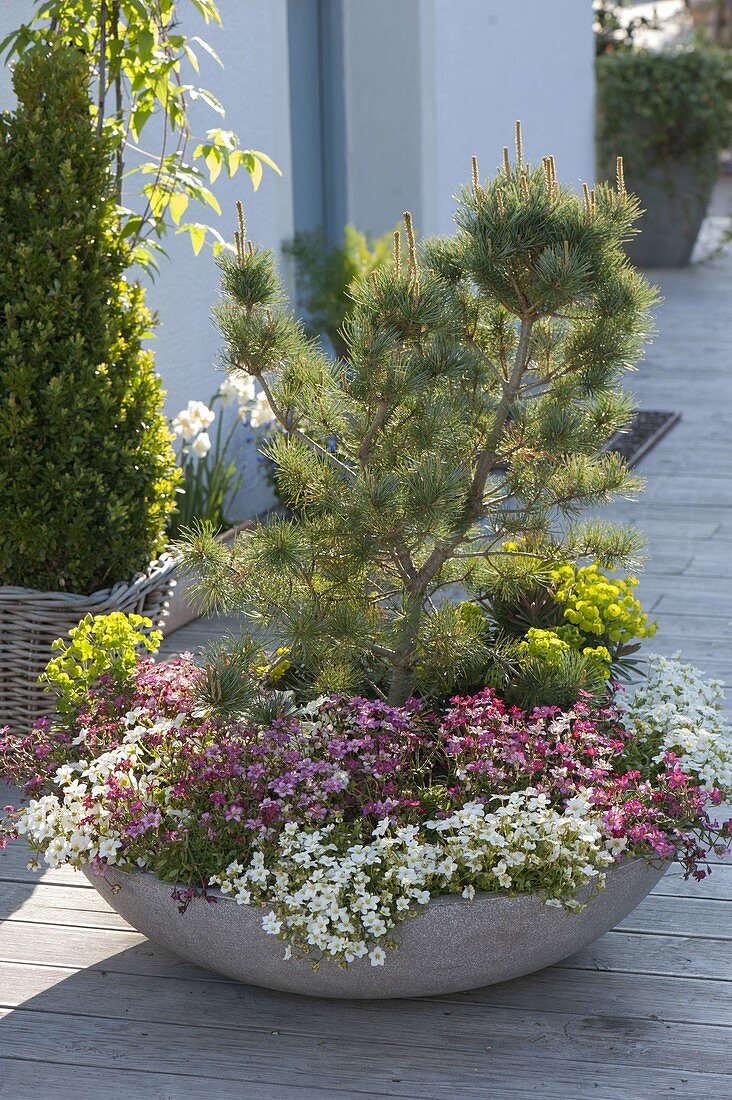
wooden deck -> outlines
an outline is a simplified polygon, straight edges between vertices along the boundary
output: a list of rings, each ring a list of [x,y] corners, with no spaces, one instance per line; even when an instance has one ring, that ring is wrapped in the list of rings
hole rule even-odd
[[[732,862],[721,866],[700,886],[685,883],[675,868],[621,926],[561,965],[515,982],[459,995],[405,1002],[358,1003],[306,1000],[238,985],[192,967],[145,940],[116,916],[76,872],[65,870],[33,875],[17,846],[0,859],[0,1100],[298,1100],[394,1097],[415,1100],[517,1100],[528,1097],[611,1100],[724,1100],[732,1096]],[[649,532],[651,557],[640,591],[663,627],[654,645],[670,653],[681,647],[688,658],[732,683],[732,342],[730,327],[731,256],[688,271],[664,273],[660,281],[666,300],[658,315],[660,333],[636,388],[645,408],[681,410],[684,420],[642,464],[650,485],[643,501],[614,509],[617,515]],[[193,647],[226,624],[196,624],[169,639],[166,651]]]

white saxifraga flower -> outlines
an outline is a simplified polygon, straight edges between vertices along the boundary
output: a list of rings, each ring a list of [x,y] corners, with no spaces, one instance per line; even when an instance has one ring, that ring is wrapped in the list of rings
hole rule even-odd
[[[98,853],[99,857],[106,859],[108,863],[113,864],[116,860],[116,856],[117,852],[121,846],[121,840],[114,837],[104,837],[99,840]]]
[[[367,956],[373,966],[383,965],[387,955],[382,946],[396,925],[439,893],[455,893],[472,900],[478,890],[516,889],[516,875],[528,876],[541,889],[548,870],[547,901],[570,908],[581,907],[574,897],[586,886],[603,887],[603,868],[613,862],[597,815],[579,816],[579,802],[574,806],[575,814],[565,815],[552,807],[544,794],[530,789],[505,797],[494,812],[477,802],[469,803],[446,818],[427,822],[421,827],[392,825],[386,817],[372,830],[371,839],[344,848],[334,842],[334,825],[307,830],[289,822],[280,835],[275,850],[256,851],[247,869],[234,863],[212,881],[243,904],[265,904],[271,907],[262,922],[263,930],[305,950],[348,963]]]
[[[626,722],[640,740],[660,740],[660,748],[655,760],[662,760],[665,751],[677,754],[684,770],[695,774],[706,788],[719,787],[728,798],[732,792],[732,727],[723,714],[724,696],[721,685],[716,680],[706,680],[699,670],[680,661],[677,656],[669,658],[653,653],[648,659],[646,678],[636,690],[627,707]]]
[[[282,923],[276,916],[274,912],[271,911],[262,918],[262,927],[265,932],[276,935],[281,931]]]
[[[120,745],[94,758],[64,765],[54,774],[59,792],[31,800],[15,823],[19,835],[24,837],[41,852],[46,863],[53,868],[65,863],[79,867],[98,857],[114,864],[123,845],[123,838],[109,826],[110,813],[106,780],[121,762],[129,765],[117,778],[118,785],[133,788],[143,800],[161,763],[155,756],[141,761],[139,743],[147,731],[156,730],[162,733],[176,726],[177,719],[161,719],[150,728],[137,725],[138,714],[126,714],[123,724],[129,726]],[[137,864],[144,868],[147,860],[138,857]]]
[[[207,432],[201,432],[195,439],[191,445],[191,449],[198,458],[204,458],[209,452],[211,448],[211,441]]]

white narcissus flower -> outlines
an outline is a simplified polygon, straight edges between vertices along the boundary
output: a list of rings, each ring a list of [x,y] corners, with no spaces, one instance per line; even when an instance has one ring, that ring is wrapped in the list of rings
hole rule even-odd
[[[236,403],[241,406],[254,401],[256,394],[254,379],[250,376],[238,376],[228,375],[219,387],[219,394],[224,407],[228,407]]]
[[[207,430],[211,425],[215,418],[215,412],[212,410],[201,401],[189,401],[187,408],[189,414],[200,423],[200,430]]]
[[[262,392],[257,397],[249,412],[249,422],[252,428],[256,428],[265,427],[271,424],[275,418],[265,394]]]
[[[215,412],[201,401],[191,400],[185,408],[172,421],[173,432],[181,437],[186,442],[190,442],[200,432],[206,431],[211,425],[215,418]]]
[[[187,415],[186,410],[182,410],[172,421],[173,432],[187,442],[194,438],[197,433],[197,429],[191,418]]]
[[[219,387],[218,392],[221,402],[224,407],[229,407],[235,403],[239,403],[239,393],[236,379],[227,376],[222,382]]]
[[[201,432],[196,438],[191,445],[191,449],[198,458],[203,458],[207,455],[211,448],[211,441],[207,432]]]

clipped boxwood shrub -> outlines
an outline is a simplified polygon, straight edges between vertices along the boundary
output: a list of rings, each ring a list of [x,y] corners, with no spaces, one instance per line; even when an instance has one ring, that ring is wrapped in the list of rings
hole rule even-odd
[[[140,286],[124,278],[130,255],[117,227],[106,140],[95,134],[90,113],[87,67],[80,53],[61,48],[34,50],[17,63],[13,78],[19,106],[0,117],[0,386],[0,584],[84,593],[131,578],[162,550],[167,519],[173,509],[177,475],[170,434],[162,410],[163,394],[150,352],[141,347],[153,324]]]

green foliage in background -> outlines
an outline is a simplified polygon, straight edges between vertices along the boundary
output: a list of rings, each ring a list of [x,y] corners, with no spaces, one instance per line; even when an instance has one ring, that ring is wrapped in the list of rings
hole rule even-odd
[[[635,15],[627,9],[632,8],[631,0],[594,0],[593,6],[594,14],[594,26],[596,55],[600,55],[612,51],[633,49],[639,32],[658,29],[658,23],[655,8],[651,15]]]
[[[383,266],[390,260],[392,233],[374,240],[350,225],[346,225],[342,245],[329,244],[322,230],[302,231],[283,246],[283,251],[292,256],[295,262],[298,290],[299,304],[307,316],[307,330],[314,335],[326,337],[337,357],[345,358],[349,352],[343,329],[353,303],[350,292],[356,281]]]
[[[68,631],[69,641],[59,638],[52,645],[52,649],[57,655],[49,661],[40,681],[57,696],[55,702],[58,713],[68,717],[78,713],[92,685],[104,674],[121,686],[127,682],[135,666],[140,649],[152,653],[156,652],[162,640],[162,633],[152,630],[152,620],[139,615],[114,612],[107,615],[94,616],[87,614],[76,627]]]
[[[0,45],[0,52],[15,57],[42,43],[59,44],[86,57],[91,79],[90,102],[98,134],[105,133],[114,159],[115,183],[123,233],[130,245],[133,261],[155,267],[155,253],[162,250],[160,241],[170,229],[187,234],[196,255],[210,238],[216,251],[225,242],[216,229],[204,222],[182,220],[193,203],[220,214],[219,204],[210,187],[223,169],[231,177],[241,168],[248,173],[256,191],[266,165],[280,174],[280,170],[264,152],[240,148],[236,134],[223,128],[224,109],[212,92],[187,81],[199,72],[199,58],[205,55],[222,64],[210,44],[197,35],[187,36],[180,27],[186,4],[183,0],[36,0],[33,18],[6,37]],[[193,138],[189,120],[191,103],[205,103],[217,123],[200,138]],[[221,23],[216,0],[190,0],[190,9],[198,13],[208,25]],[[142,190],[143,206],[132,209],[123,206],[123,183],[128,194]],[[154,129],[153,149],[143,145]],[[159,125],[147,127],[152,118]]]
[[[616,155],[624,156],[627,178],[633,184],[659,166],[695,162],[710,181],[716,174],[718,153],[732,140],[732,56],[726,51],[699,46],[692,46],[661,52],[642,50],[614,50],[597,58],[597,132],[599,175],[604,179],[614,176]]]
[[[419,254],[408,215],[405,260],[399,234],[393,260],[357,283],[346,332],[348,361],[334,361],[315,348],[284,305],[270,252],[245,248],[240,230],[236,254],[221,254],[223,300],[215,312],[232,372],[257,379],[283,429],[270,445],[281,493],[298,511],[298,520],[272,515],[238,538],[230,552],[205,527],[188,538],[186,556],[209,606],[242,610],[267,626],[278,643],[286,645],[303,694],[324,691],[365,692],[401,705],[412,693],[434,698],[471,683],[491,683],[503,668],[499,639],[486,637],[485,616],[449,601],[450,586],[459,585],[477,597],[505,560],[526,560],[532,572],[593,556],[602,564],[630,562],[640,547],[636,530],[577,520],[578,511],[640,487],[617,455],[601,451],[602,444],[629,420],[633,406],[619,382],[642,352],[655,293],[631,267],[624,252],[639,206],[622,186],[585,189],[584,198],[558,183],[552,157],[531,168],[523,159],[519,130],[515,161],[505,149],[503,170],[481,183],[475,162],[473,184],[460,192],[455,236],[427,241]],[[596,667],[574,650],[557,670],[543,662],[532,691],[545,700],[569,694],[597,685]]]
[[[0,446],[0,583],[83,593],[130,578],[162,550],[167,519],[173,508],[178,474],[162,406],[163,395],[150,353],[141,349],[151,323],[140,287],[124,279],[131,255],[119,235],[109,168],[109,140],[95,135],[89,112],[86,64],[74,50],[33,51],[17,63],[13,77],[19,105],[15,113],[0,116]]]

